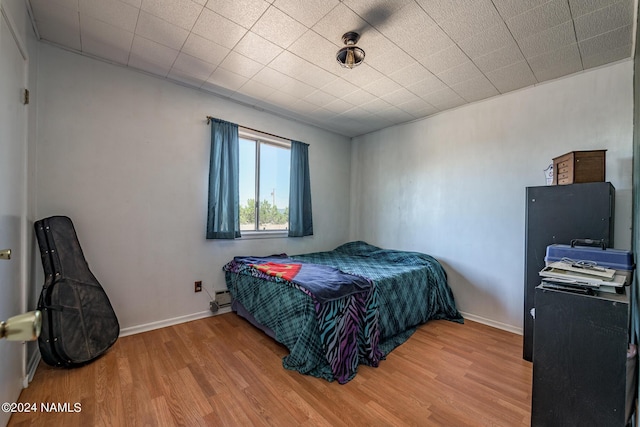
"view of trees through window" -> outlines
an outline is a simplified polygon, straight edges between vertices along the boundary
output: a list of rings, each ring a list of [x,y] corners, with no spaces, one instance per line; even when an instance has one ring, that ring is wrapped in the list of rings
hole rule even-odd
[[[241,137],[240,141],[240,229],[245,231],[284,230],[288,229],[289,199],[290,148],[284,145]]]

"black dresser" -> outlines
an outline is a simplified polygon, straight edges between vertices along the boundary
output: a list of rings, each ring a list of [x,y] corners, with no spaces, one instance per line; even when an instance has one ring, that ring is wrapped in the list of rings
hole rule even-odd
[[[546,246],[553,244],[570,244],[572,239],[583,238],[598,240],[605,239],[609,247],[613,247],[614,208],[615,188],[609,183],[603,182],[532,187],[526,188],[525,260],[523,354],[524,360],[533,361],[533,343],[535,323],[530,311],[535,305],[535,289],[540,283],[539,271],[545,266]]]

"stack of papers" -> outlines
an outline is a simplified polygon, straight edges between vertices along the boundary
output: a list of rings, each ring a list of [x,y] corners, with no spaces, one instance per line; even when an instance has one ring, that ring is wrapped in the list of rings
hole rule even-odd
[[[550,264],[538,273],[542,278],[542,285],[546,287],[573,290],[583,290],[583,293],[592,293],[596,291],[615,293],[626,284],[626,276],[622,274],[617,274],[616,270],[606,268],[594,265],[558,261]]]

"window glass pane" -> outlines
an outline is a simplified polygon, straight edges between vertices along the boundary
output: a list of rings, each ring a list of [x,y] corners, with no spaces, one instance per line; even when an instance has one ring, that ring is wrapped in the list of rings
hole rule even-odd
[[[289,190],[290,168],[290,149],[266,143],[260,143],[260,165],[259,188],[260,205],[259,216],[259,230],[286,230],[288,226]]]
[[[240,211],[240,230],[256,230],[255,202],[256,196],[255,192],[256,188],[255,174],[256,166],[256,141],[239,138],[239,183],[240,191],[239,195]]]

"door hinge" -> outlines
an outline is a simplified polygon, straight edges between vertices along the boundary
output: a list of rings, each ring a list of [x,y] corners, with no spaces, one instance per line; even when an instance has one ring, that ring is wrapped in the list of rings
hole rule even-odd
[[[24,90],[23,97],[23,103],[24,105],[28,105],[29,104],[30,94],[29,90],[25,88]]]

